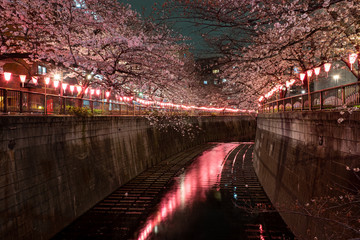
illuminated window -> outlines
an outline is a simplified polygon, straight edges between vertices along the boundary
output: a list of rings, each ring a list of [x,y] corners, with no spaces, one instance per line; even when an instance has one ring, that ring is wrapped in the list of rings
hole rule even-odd
[[[219,69],[216,69],[212,70],[212,73],[215,74],[219,73]]]
[[[207,85],[209,83],[206,81],[204,81],[204,84]]]
[[[47,68],[44,66],[38,65],[38,74],[41,75],[45,75],[47,72]]]

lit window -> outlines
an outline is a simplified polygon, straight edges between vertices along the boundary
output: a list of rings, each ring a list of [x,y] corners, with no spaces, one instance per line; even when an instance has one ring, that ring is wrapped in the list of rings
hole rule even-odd
[[[227,81],[224,77],[224,79],[222,79],[222,82],[225,83]]]
[[[206,81],[204,81],[205,86],[207,84],[209,83]]]
[[[43,66],[39,65],[38,66],[38,74],[41,75],[45,75],[47,72],[47,68]]]
[[[216,69],[212,70],[212,73],[215,74],[219,73],[219,69]]]

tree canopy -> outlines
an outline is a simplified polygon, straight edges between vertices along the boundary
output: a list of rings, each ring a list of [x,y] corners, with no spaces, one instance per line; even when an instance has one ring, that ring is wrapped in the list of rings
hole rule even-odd
[[[292,70],[296,67],[300,72],[320,66],[327,62],[340,61],[344,62],[355,76],[359,75],[357,66],[351,67],[348,58],[349,53],[360,53],[360,4],[354,0],[326,0],[322,1],[304,0],[294,0],[290,1],[270,0],[261,1],[257,0],[199,0],[195,1],[181,0],[170,0],[165,7],[182,11],[181,18],[188,22],[203,26],[203,36],[211,45],[216,54],[222,57],[221,63],[223,77],[228,80],[223,93],[237,98],[240,106],[249,107],[256,107],[258,98],[264,95],[277,84],[284,84],[291,79],[299,79],[298,74]]]
[[[0,8],[2,12],[0,22],[0,59],[17,58],[24,58],[31,62],[41,62],[50,64],[55,67],[53,71],[60,71],[65,75],[75,77],[85,88],[91,84],[96,84],[105,88],[128,94],[140,91],[150,96],[155,95],[175,101],[196,101],[196,96],[192,91],[190,82],[194,80],[187,68],[193,64],[191,59],[182,57],[188,46],[181,43],[182,37],[176,34],[164,26],[140,18],[136,12],[115,0],[41,0],[37,1],[25,0],[5,0],[0,2]],[[88,79],[89,74],[94,77]]]

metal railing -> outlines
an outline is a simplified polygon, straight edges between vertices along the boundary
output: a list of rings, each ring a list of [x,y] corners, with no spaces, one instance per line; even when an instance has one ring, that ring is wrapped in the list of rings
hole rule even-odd
[[[158,111],[191,115],[240,115],[245,113],[221,112],[212,112],[193,109],[188,110],[175,107],[162,107],[157,105],[145,106],[141,105],[136,102],[120,102],[115,100],[101,99],[90,99],[41,93],[4,88],[0,88],[0,114],[4,115],[19,114],[31,114],[54,115],[68,114],[75,115],[80,115],[84,116],[89,115],[145,115],[154,111]]]
[[[309,95],[308,93],[285,98],[267,102],[260,106],[259,112],[268,113],[279,112],[292,111],[315,110],[334,109],[345,105],[350,107],[351,106],[356,106],[360,105],[360,82],[357,82],[349,84],[335,87],[321,90],[310,93],[310,98],[311,104],[309,104]]]

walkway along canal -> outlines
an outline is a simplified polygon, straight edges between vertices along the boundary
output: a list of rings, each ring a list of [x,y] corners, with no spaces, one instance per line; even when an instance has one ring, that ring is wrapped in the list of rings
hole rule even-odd
[[[136,239],[141,240],[152,239],[294,239],[293,235],[288,229],[279,215],[274,209],[258,181],[252,165],[252,159],[253,143],[212,143],[195,147],[174,156],[149,169],[118,189],[79,218],[52,239]]]

